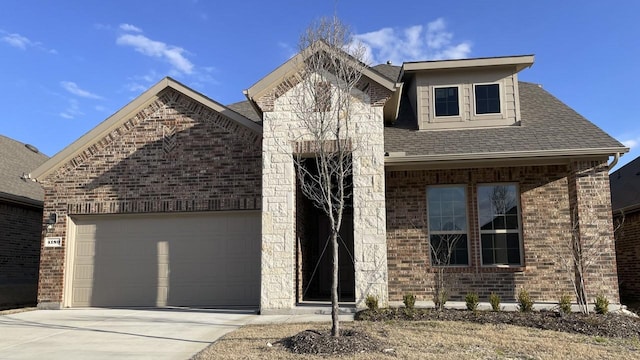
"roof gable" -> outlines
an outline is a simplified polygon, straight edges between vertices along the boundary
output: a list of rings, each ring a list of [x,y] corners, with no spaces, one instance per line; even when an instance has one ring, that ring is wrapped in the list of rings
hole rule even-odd
[[[342,50],[333,48],[322,41],[318,41],[305,49],[274,70],[266,76],[244,91],[245,96],[250,100],[254,107],[258,107],[261,98],[268,96],[276,89],[278,94],[284,93],[288,89],[297,84],[300,80],[299,74],[302,69],[305,59],[321,51],[334,52],[338,52],[337,56],[343,57],[346,61],[357,63],[362,66],[361,62]],[[379,72],[367,66],[365,66],[362,74],[373,82],[386,89],[393,92],[397,87],[395,82]]]
[[[155,85],[84,135],[48,160],[30,174],[33,179],[39,180],[54,172],[55,170],[77,157],[83,152],[108,136],[148,106],[158,99],[159,95],[166,89],[171,89],[184,95],[227,118],[232,122],[239,125],[256,134],[260,134],[263,130],[259,125],[234,111],[170,78],[166,77]]]

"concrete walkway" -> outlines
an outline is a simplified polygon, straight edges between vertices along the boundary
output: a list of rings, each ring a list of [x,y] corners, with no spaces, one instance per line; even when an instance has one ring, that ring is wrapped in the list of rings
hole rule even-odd
[[[0,359],[181,359],[188,359],[225,334],[232,331],[245,324],[289,323],[294,322],[331,321],[329,315],[256,315],[252,312],[227,310],[178,309],[86,309],[40,310],[4,315],[0,315]],[[352,314],[340,317],[347,321],[354,319]]]

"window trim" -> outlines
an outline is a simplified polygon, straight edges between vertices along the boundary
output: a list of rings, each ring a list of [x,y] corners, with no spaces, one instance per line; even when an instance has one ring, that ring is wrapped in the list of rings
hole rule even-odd
[[[453,119],[462,117],[461,98],[461,84],[452,84],[450,85],[442,85],[432,86],[432,102],[433,110],[432,112],[434,119]],[[436,89],[445,89],[447,88],[457,88],[457,92],[458,114],[456,115],[437,115],[436,108]]]
[[[470,99],[473,104],[473,111],[474,117],[480,118],[483,117],[489,117],[504,116],[504,105],[503,86],[502,82],[480,82],[471,84],[472,89],[472,99]],[[495,113],[488,113],[478,114],[477,111],[476,86],[481,85],[498,85],[498,90],[500,106],[500,111]]]
[[[524,244],[522,230],[522,218],[521,195],[519,183],[515,182],[493,182],[489,183],[476,183],[476,205],[477,209],[476,218],[478,229],[478,251],[480,266],[486,268],[521,268],[525,266],[524,257]],[[482,186],[498,186],[501,185],[511,185],[515,186],[516,194],[516,204],[518,211],[517,222],[518,220],[518,231],[505,229],[495,230],[481,230],[480,217],[481,217],[480,208],[479,193],[478,189]],[[507,234],[509,233],[517,233],[519,240],[519,254],[520,260],[519,264],[484,264],[482,253],[482,234]]]
[[[450,268],[468,268],[472,266],[471,261],[471,250],[470,225],[471,225],[469,217],[469,197],[468,184],[439,184],[437,185],[427,185],[425,191],[425,200],[426,210],[425,214],[426,218],[426,227],[428,246],[428,254],[429,266],[433,268],[439,267]],[[432,258],[431,239],[431,235],[432,235],[429,224],[429,205],[428,192],[430,188],[446,188],[449,187],[461,187],[464,192],[465,200],[465,206],[466,228],[465,232],[467,244],[467,264],[455,264],[443,265],[433,264]],[[462,234],[462,232],[450,231],[442,231],[433,235],[446,234]]]

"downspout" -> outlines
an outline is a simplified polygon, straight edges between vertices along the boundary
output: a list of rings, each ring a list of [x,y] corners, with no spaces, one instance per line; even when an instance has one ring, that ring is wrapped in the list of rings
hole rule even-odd
[[[620,154],[621,153],[617,152],[614,155],[614,159],[612,161],[608,166],[609,171],[614,167],[615,167],[619,160]]]

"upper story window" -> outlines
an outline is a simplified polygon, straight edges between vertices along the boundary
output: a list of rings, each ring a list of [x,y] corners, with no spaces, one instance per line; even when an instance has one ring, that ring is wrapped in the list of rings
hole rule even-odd
[[[499,84],[486,84],[484,85],[475,85],[474,91],[475,97],[476,114],[493,114],[501,112],[500,105],[500,99]]]
[[[469,265],[467,233],[467,225],[466,194],[465,187],[461,185],[455,185],[453,186],[431,186],[427,188],[427,203],[429,238],[431,258],[431,262],[433,266]]]
[[[435,107],[435,116],[459,116],[459,104],[458,87],[440,87],[434,89]]]
[[[516,184],[494,184],[492,185],[479,185],[477,189],[478,203],[478,216],[480,231],[482,258],[482,265],[522,265],[522,251],[520,229],[519,193]]]

